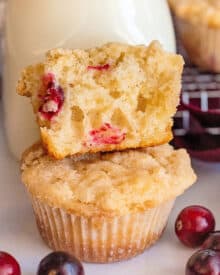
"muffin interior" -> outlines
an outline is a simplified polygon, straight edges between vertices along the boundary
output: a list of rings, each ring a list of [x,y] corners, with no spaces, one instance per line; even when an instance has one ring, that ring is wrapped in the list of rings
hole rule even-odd
[[[163,50],[159,43],[153,42],[149,47],[141,46],[132,46],[116,43],[110,43],[98,48],[86,50],[74,50],[56,49],[49,52],[43,63],[28,67],[24,72],[18,86],[18,92],[22,95],[30,96],[40,126],[43,142],[47,146],[49,153],[59,158],[79,152],[83,153],[88,152],[106,151],[155,145],[167,142],[172,138],[171,128],[172,124],[172,119],[179,101],[181,76],[183,65],[182,57],[175,54],[168,53]]]

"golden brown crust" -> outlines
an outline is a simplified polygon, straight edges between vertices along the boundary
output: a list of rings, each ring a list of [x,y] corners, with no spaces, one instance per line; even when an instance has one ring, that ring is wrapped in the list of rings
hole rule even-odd
[[[71,213],[77,213],[80,215],[93,216],[91,215],[109,217],[151,208],[174,198],[182,193],[182,192],[195,182],[196,177],[191,167],[189,157],[184,149],[174,150],[170,145],[163,145],[144,149],[128,150],[121,152],[88,154],[61,160],[56,160],[47,155],[46,151],[40,146],[37,148],[35,144],[34,147],[28,150],[23,157],[21,166],[22,174],[22,180],[31,194],[41,200],[53,207],[60,207]]]
[[[181,75],[183,67],[183,60],[181,56],[165,52],[158,42],[153,41],[149,46],[133,46],[117,43],[109,43],[101,47],[87,50],[69,50],[59,49],[51,50],[47,55],[43,63],[25,69],[17,86],[17,90],[20,95],[30,96],[40,129],[42,140],[49,153],[57,159],[61,159],[67,156],[79,153],[104,151],[121,150],[143,146],[152,146],[167,142],[171,139],[172,118],[175,113],[178,104],[181,87]],[[42,88],[42,78],[49,73],[55,76],[57,86],[61,87],[64,93],[64,101],[61,111],[49,121],[40,113],[46,88]],[[105,64],[109,65],[109,69],[105,70],[88,69],[88,66],[101,65]],[[93,136],[91,132],[99,132],[106,124],[110,125],[111,129],[99,134],[99,138]],[[50,101],[46,109],[55,107]],[[114,141],[105,140],[112,137]],[[103,134],[104,140],[100,138]]]

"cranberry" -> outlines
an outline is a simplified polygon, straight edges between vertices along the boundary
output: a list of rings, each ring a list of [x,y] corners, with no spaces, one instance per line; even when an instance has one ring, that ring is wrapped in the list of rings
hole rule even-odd
[[[38,270],[37,275],[47,275],[51,274],[56,275],[85,275],[83,267],[79,260],[72,256],[64,252],[52,252],[44,258],[40,262]]]
[[[220,273],[220,252],[215,251],[211,250],[207,249],[209,250],[202,250],[198,251],[191,256],[186,265],[185,275],[219,275]]]
[[[110,66],[109,64],[105,64],[105,65],[92,66],[88,66],[87,69],[92,70],[96,70],[100,71],[107,70],[111,67]]]
[[[50,120],[59,113],[61,109],[64,102],[64,93],[61,87],[57,84],[55,80],[55,76],[51,73],[47,73],[49,74],[44,75],[42,80],[44,88],[42,89],[46,89],[46,92],[44,96],[40,96],[41,102],[42,100],[41,105],[39,109],[39,112],[42,117],[47,120]]]
[[[181,242],[187,246],[190,247],[196,247],[201,245],[204,241],[210,232],[214,230],[215,226],[215,220],[213,215],[207,208],[200,206],[195,206],[190,206],[183,209],[178,216],[176,220],[175,226],[175,230],[176,234]]]
[[[14,257],[9,254],[5,252],[0,252],[0,275],[20,275],[21,273],[20,267],[18,263]]]
[[[54,86],[55,80],[55,75],[52,73],[48,73],[44,75],[43,76],[42,80],[44,87],[48,88],[52,86],[53,84]]]
[[[216,232],[211,232],[207,238],[204,242],[202,246],[203,249],[209,249],[216,250],[220,251],[220,231],[214,231]]]
[[[90,131],[89,133],[90,137],[90,140],[86,142],[87,147],[88,146],[92,146],[94,144],[98,145],[109,144],[119,144],[125,139],[126,135],[126,133],[122,132],[119,128],[115,127],[108,123],[104,123],[99,129],[95,129]]]

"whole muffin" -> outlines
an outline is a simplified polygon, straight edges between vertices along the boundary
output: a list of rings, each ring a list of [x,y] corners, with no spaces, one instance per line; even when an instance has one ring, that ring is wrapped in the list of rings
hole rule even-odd
[[[84,261],[105,263],[122,260],[132,257],[142,252],[159,238],[164,230],[171,210],[176,197],[195,182],[196,177],[191,167],[189,157],[184,149],[174,150],[171,146],[167,145],[143,149],[109,153],[99,153],[56,160],[49,156],[40,144],[36,144],[26,151],[23,156],[21,168],[22,172],[22,180],[26,187],[31,198],[38,228],[43,239],[51,249],[68,251]]]
[[[220,72],[220,1],[218,0],[168,0],[170,4],[172,10],[176,17],[177,29],[183,44],[192,62],[203,69],[208,70],[214,72]]]

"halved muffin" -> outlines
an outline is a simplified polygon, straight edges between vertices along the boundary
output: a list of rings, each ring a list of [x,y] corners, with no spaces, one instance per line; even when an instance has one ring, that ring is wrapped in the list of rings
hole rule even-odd
[[[26,68],[23,73],[17,87],[17,93],[30,97],[40,128],[43,143],[47,148],[50,154],[59,159],[78,153],[118,150],[163,144],[171,140],[172,136],[171,128],[173,123],[172,117],[175,113],[178,104],[181,87],[181,75],[183,67],[183,60],[181,56],[165,52],[157,41],[147,46],[132,46],[116,43],[110,43],[98,48],[86,50],[73,50],[57,49],[49,51],[42,63]]]
[[[52,249],[67,251],[84,261],[91,262],[110,262],[122,260],[132,257],[142,252],[160,237],[165,227],[171,210],[176,197],[195,182],[196,177],[191,167],[189,156],[184,149],[175,150],[169,145],[165,145],[144,149],[129,150],[121,152],[88,154],[79,158],[74,157],[61,160],[54,160],[40,144],[36,144],[24,153],[21,166],[22,174],[22,180],[26,187],[31,198],[39,231],[43,239]]]

